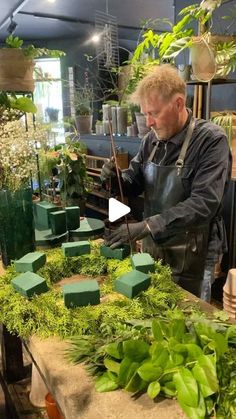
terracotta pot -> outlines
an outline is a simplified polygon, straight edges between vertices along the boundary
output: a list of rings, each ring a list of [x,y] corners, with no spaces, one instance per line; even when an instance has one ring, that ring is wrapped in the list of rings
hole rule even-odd
[[[62,417],[60,413],[56,403],[51,394],[49,392],[45,397],[45,403],[47,414],[49,419],[62,419]]]

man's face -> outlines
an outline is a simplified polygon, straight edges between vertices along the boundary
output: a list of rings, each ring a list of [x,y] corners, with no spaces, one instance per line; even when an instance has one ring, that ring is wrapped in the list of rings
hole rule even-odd
[[[174,135],[179,131],[179,116],[178,103],[178,99],[175,95],[170,101],[164,101],[161,96],[154,95],[150,95],[150,97],[145,99],[141,104],[141,109],[146,118],[146,124],[150,129],[152,126],[157,133],[159,138],[160,139],[164,140],[168,139]]]

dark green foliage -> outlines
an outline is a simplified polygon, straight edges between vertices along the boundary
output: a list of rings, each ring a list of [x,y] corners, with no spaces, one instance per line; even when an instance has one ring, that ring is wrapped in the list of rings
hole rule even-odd
[[[96,389],[101,392],[110,391],[121,388],[134,393],[147,391],[149,397],[153,399],[160,394],[165,397],[173,397],[177,399],[187,417],[203,419],[217,412],[216,418],[234,418],[236,412],[235,408],[236,384],[236,354],[235,349],[228,350],[228,342],[236,340],[236,327],[225,326],[204,321],[192,322],[184,318],[180,318],[177,311],[177,318],[167,319],[156,318],[152,323],[152,330],[149,326],[143,327],[138,324],[131,329],[129,325],[119,331],[113,336],[94,339],[91,346],[86,345],[87,337],[79,337],[78,342],[73,341],[73,348],[67,354],[74,363],[84,361],[88,366],[90,372],[97,375],[95,383]]]

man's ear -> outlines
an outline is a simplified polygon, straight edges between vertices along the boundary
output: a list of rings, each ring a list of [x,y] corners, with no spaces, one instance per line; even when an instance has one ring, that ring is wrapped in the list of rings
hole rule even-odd
[[[176,104],[178,111],[182,111],[185,106],[185,98],[181,95],[180,95],[176,97]]]

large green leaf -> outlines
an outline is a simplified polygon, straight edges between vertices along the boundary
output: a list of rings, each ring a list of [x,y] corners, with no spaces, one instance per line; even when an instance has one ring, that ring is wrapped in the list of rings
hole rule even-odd
[[[104,364],[107,369],[112,372],[116,373],[118,376],[120,368],[120,363],[117,362],[111,359],[107,358],[104,359]]]
[[[184,335],[186,328],[185,324],[185,320],[183,319],[175,319],[171,322],[170,327],[170,335],[179,341],[181,341]]]
[[[37,111],[37,107],[36,106],[30,98],[24,97],[20,97],[15,99],[10,99],[11,105],[11,106],[13,109],[17,109],[23,112],[34,113],[38,112]]]
[[[211,355],[203,355],[198,358],[198,360],[196,364],[192,370],[193,375],[199,384],[202,393],[204,397],[207,397],[217,392],[219,388],[216,369],[215,360],[213,356]]]
[[[136,371],[132,376],[131,378],[125,387],[125,390],[131,392],[135,392],[139,391],[147,386],[146,385],[146,384],[137,373]]]
[[[204,399],[200,391],[199,394],[199,402],[197,406],[198,407],[192,407],[187,405],[183,403],[183,401],[178,398],[180,397],[177,397],[179,403],[181,407],[189,419],[205,419],[206,415],[206,408]]]
[[[105,372],[102,376],[98,377],[95,382],[95,387],[98,392],[106,392],[116,390],[118,387],[117,380],[115,374],[109,373],[110,372]]]
[[[216,332],[215,331],[214,339],[210,342],[207,345],[209,349],[215,350],[219,358],[222,354],[224,354],[228,349],[228,345],[227,338],[220,333]]]
[[[137,372],[142,379],[148,382],[151,382],[156,380],[159,378],[163,371],[163,369],[159,366],[154,365],[151,361],[148,361],[144,363],[138,368]]]
[[[159,394],[161,389],[160,385],[158,381],[153,381],[155,382],[151,382],[148,387],[147,392],[148,396],[152,399],[153,399]]]
[[[120,342],[113,342],[107,345],[106,345],[105,349],[106,353],[116,359],[122,359],[123,357],[123,352],[122,343]]]
[[[152,331],[154,338],[158,341],[160,341],[164,339],[164,338],[168,338],[170,335],[170,333],[168,325],[163,321],[158,320],[153,320],[152,325]]]
[[[193,376],[191,372],[191,371],[186,368],[181,368],[178,372],[173,375],[173,380],[176,387],[177,393],[177,397],[179,401],[188,406],[195,407],[195,409],[198,405],[199,395],[198,385],[196,380]]]
[[[151,355],[153,364],[155,364],[155,366],[161,366],[161,367],[165,366],[169,358],[169,353],[167,349],[160,343],[154,342],[150,350]]]
[[[162,329],[159,321],[153,320],[152,325],[152,331],[154,338],[158,341],[164,340],[163,339],[164,337],[163,336]]]
[[[128,340],[123,342],[123,347],[124,355],[130,359],[135,362],[140,362],[142,361],[149,356],[149,345],[145,342],[141,340]]]
[[[191,362],[192,361],[196,360],[197,358],[203,354],[203,352],[201,348],[197,345],[193,343],[188,343],[190,344],[186,344],[185,346],[187,350],[188,354],[187,360]]]
[[[118,382],[121,387],[125,387],[126,385],[130,380],[134,373],[139,368],[140,364],[136,362],[134,362],[128,358],[124,358],[121,363],[118,377]]]

